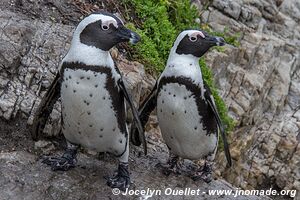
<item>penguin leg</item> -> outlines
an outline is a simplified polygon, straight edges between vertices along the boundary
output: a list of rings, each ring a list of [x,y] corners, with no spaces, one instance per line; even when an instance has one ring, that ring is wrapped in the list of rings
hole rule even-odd
[[[205,164],[192,175],[191,176],[192,180],[197,181],[201,179],[202,180],[206,182],[207,183],[211,182],[213,178],[212,179],[212,174],[213,162],[209,161],[205,161]]]
[[[200,179],[206,182],[207,183],[211,182],[213,178],[212,175],[213,168],[214,164],[214,160],[217,150],[217,146],[216,144],[215,150],[209,155],[206,158],[204,165],[196,170],[196,172],[190,177],[195,181],[200,180]]]
[[[178,156],[171,153],[169,153],[169,158],[166,164],[160,163],[159,164],[159,165],[162,169],[163,174],[167,176],[168,176],[172,173],[179,174],[181,174],[178,164],[179,157]]]
[[[129,147],[129,146],[128,142],[127,145],[126,149],[124,153],[120,158],[119,156],[119,162],[118,169],[112,177],[105,178],[107,179],[107,185],[112,188],[117,188],[121,190],[121,191],[125,191],[127,187],[128,189],[129,187],[131,182],[130,180],[130,176],[128,168]]]
[[[67,142],[67,148],[62,156],[58,157],[48,157],[43,160],[42,163],[44,163],[50,166],[53,171],[57,171],[58,170],[62,171],[66,171],[76,166],[77,158],[76,158],[78,147],[79,149],[79,145],[72,144],[69,142]]]

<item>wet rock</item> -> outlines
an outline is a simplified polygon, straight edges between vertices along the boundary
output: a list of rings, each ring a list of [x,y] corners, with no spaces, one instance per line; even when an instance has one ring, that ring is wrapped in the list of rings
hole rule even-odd
[[[40,140],[34,143],[34,149],[38,151],[41,151],[42,154],[50,154],[54,149],[55,151],[55,147],[52,142],[44,140]]]
[[[52,172],[49,167],[41,163],[37,156],[29,153],[18,151],[6,153],[0,153],[0,164],[1,168],[0,175],[0,189],[1,187],[0,199],[34,199],[38,200],[51,199],[101,199],[105,198],[110,199],[142,199],[146,197],[142,195],[124,196],[126,195],[113,195],[110,187],[106,186],[106,182],[103,176],[111,175],[117,166],[116,162],[106,160],[105,162],[98,160],[93,156],[80,153],[78,156],[78,166],[70,171],[64,172]],[[138,159],[132,158],[130,163],[131,175],[133,183],[130,189],[139,190],[155,189],[161,191],[161,195],[155,195],[150,199],[173,199],[177,200],[184,199],[223,199],[227,200],[236,199],[233,195],[224,196],[214,195],[208,195],[209,190],[236,190],[231,185],[224,181],[220,180],[214,180],[209,184],[200,181],[196,182],[187,177],[179,176],[171,176],[167,177],[162,175],[160,171],[153,165],[148,164],[149,160],[154,163],[158,161],[150,157]],[[200,193],[196,196],[168,195],[164,193],[173,189],[179,190],[183,188],[189,188],[195,190],[199,189]],[[267,200],[270,199],[266,197],[246,196],[239,196],[239,200]]]

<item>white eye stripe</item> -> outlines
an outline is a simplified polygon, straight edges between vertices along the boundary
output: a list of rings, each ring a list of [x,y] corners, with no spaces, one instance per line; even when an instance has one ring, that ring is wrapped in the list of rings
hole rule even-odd
[[[119,19],[122,24],[123,26],[124,24],[123,20],[122,20],[120,15],[118,14],[120,13],[116,13],[115,16],[116,17]]]
[[[205,38],[205,36],[202,31],[199,31],[199,35],[203,38]]]
[[[116,21],[114,20],[105,20],[107,21],[102,21],[102,22],[101,26],[103,30],[108,30],[109,29],[111,24],[113,24],[114,27],[118,28],[118,25]]]
[[[205,34],[204,36],[203,32],[199,31],[196,31],[190,35],[190,38],[195,37],[196,39],[198,35],[203,38],[205,38]]]

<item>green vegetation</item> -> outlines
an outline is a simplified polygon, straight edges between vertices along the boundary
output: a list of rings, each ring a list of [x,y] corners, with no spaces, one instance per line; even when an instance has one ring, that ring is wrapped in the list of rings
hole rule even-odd
[[[219,95],[216,87],[213,80],[213,75],[211,71],[208,66],[207,66],[204,58],[201,58],[200,60],[200,64],[203,78],[211,90],[213,96],[215,100],[219,114],[223,123],[226,127],[225,127],[227,132],[232,131],[235,125],[235,124],[232,118],[228,116],[228,110],[226,105],[222,98]]]
[[[195,7],[191,7],[190,0],[151,0],[153,1],[145,0],[123,0],[124,6],[127,10],[126,4],[133,8],[132,12],[138,17],[140,26],[139,24],[136,28],[133,24],[126,25],[137,32],[142,37],[142,42],[137,45],[133,48],[138,59],[145,65],[147,70],[154,73],[160,73],[164,69],[168,56],[170,50],[177,36],[182,30],[194,28],[200,28],[213,35],[216,35],[224,38],[226,42],[235,46],[239,45],[236,39],[239,36],[228,36],[227,29],[222,33],[212,31],[207,25],[203,24],[199,25],[195,21],[199,14]],[[228,115],[226,106],[224,102],[218,94],[215,86],[213,82],[213,76],[210,70],[206,65],[205,60],[201,58],[200,64],[205,82],[209,85],[214,97],[222,120],[226,127],[226,131],[230,131],[234,126],[233,120]],[[223,48],[217,48],[218,51],[223,51]]]

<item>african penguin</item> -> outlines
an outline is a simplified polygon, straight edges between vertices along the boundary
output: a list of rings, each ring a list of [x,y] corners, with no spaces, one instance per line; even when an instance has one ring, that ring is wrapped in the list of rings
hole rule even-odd
[[[108,186],[119,188],[123,190],[129,187],[130,181],[128,169],[129,142],[128,137],[129,134],[125,120],[126,115],[125,100],[127,100],[132,110],[135,121],[139,126],[141,140],[144,141],[143,131],[138,117],[138,113],[133,104],[132,100],[127,91],[120,73],[109,52],[112,47],[121,42],[125,42],[129,41],[134,44],[138,42],[140,38],[136,33],[124,27],[123,22],[116,16],[106,12],[97,12],[91,14],[82,20],[77,27],[74,33],[70,48],[68,52],[62,61],[59,72],[43,99],[40,105],[35,118],[33,126],[33,135],[35,139],[45,126],[45,122],[52,110],[54,102],[61,96],[62,106],[62,132],[67,141],[67,151],[60,157],[52,157],[46,158],[43,162],[51,166],[53,170],[67,170],[75,166],[77,149],[80,146],[100,152],[108,152],[118,157],[119,163],[118,172],[112,177],[107,180]]]
[[[162,136],[169,149],[171,155],[168,163],[167,174],[174,170],[179,156],[185,159],[196,160],[205,158],[207,162],[202,170],[192,174],[192,179],[197,179],[201,178],[208,182],[211,180],[211,163],[214,159],[217,148],[219,131],[221,131],[223,142],[224,142],[225,152],[229,165],[231,165],[231,159],[229,150],[223,127],[212,96],[209,89],[203,80],[201,70],[199,64],[199,58],[207,52],[212,47],[217,45],[221,46],[225,44],[224,38],[210,36],[206,32],[199,30],[185,30],[179,34],[170,52],[166,67],[160,76],[150,94],[139,108],[140,117],[143,127],[147,122],[150,114],[155,107],[157,107],[157,114],[159,126],[161,130]],[[139,146],[140,142],[137,133],[133,130],[131,136],[134,144]]]

